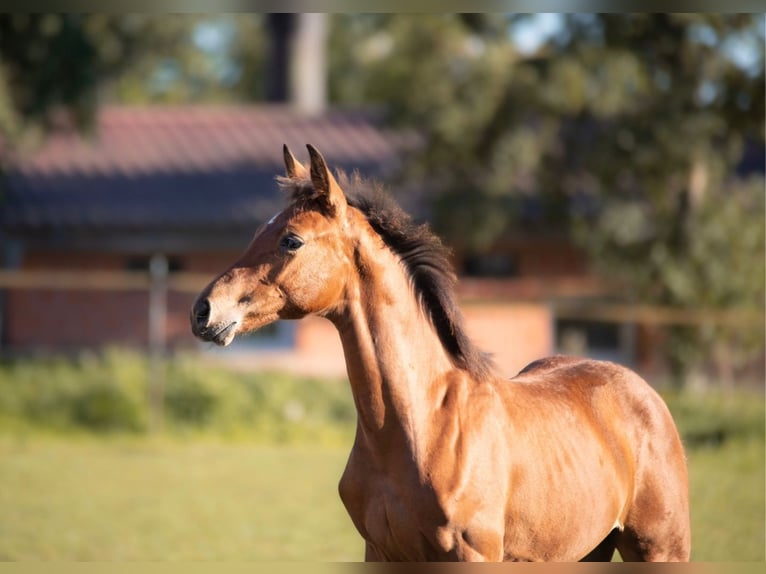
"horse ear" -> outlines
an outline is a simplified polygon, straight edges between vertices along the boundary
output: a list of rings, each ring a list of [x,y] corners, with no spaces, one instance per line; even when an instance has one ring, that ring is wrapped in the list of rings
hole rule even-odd
[[[283,146],[283,153],[286,172],[287,176],[292,179],[301,179],[308,176],[307,170],[293,155],[285,143]]]
[[[313,146],[308,143],[307,147],[310,157],[310,175],[315,192],[326,199],[328,206],[334,211],[335,215],[341,215],[345,209],[346,203],[346,196],[329,170],[324,159],[318,150]]]

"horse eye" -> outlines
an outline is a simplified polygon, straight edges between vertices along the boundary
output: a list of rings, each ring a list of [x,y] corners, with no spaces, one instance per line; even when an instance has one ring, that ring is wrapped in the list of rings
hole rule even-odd
[[[302,239],[297,236],[293,234],[287,234],[281,238],[279,245],[284,250],[289,252],[293,252],[299,249],[304,243]]]

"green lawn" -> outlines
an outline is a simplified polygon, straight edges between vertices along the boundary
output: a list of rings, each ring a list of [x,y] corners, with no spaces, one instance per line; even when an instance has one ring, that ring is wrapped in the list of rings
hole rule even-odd
[[[37,438],[18,443],[4,438],[0,443],[0,560],[104,560],[108,561],[223,560],[307,560],[330,561],[361,560],[363,547],[338,497],[336,487],[348,454],[342,449],[327,448],[242,446],[218,442],[182,444],[176,441],[124,440],[62,440]],[[715,448],[698,448],[689,453],[695,561],[764,561],[764,446],[761,440],[735,442]]]
[[[363,557],[362,544],[337,495],[337,482],[344,467],[347,453],[331,449],[250,447],[222,444],[164,444],[35,440],[19,446],[4,440],[0,448],[0,560],[151,561],[180,560],[309,560],[332,561],[358,560]]]
[[[764,561],[765,521],[765,500],[766,480],[764,470],[764,441],[752,440],[728,445],[715,449],[696,449],[689,452],[690,486],[693,542],[692,556],[695,561]]]
[[[0,560],[95,560],[120,561],[209,560],[360,560],[364,548],[338,497],[337,486],[353,439],[355,412],[347,382],[295,377],[277,373],[241,373],[201,363],[194,358],[176,357],[166,366],[164,430],[152,434],[146,399],[147,364],[143,356],[116,350],[101,355],[0,361]],[[704,561],[764,561],[764,490],[764,393],[763,392],[664,393],[686,445],[690,471],[694,560]]]

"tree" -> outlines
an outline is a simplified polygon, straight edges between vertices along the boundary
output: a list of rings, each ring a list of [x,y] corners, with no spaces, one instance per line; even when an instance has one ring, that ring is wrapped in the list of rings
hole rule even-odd
[[[710,309],[761,309],[764,301],[764,231],[763,172],[745,180],[736,173],[746,145],[764,150],[764,80],[762,59],[748,70],[736,64],[726,52],[726,45],[745,37],[753,43],[753,56],[763,55],[762,19],[745,16],[701,15],[644,15],[631,17],[606,15],[599,22],[604,44],[588,51],[604,74],[602,98],[581,110],[573,125],[598,124],[594,136],[586,141],[575,136],[567,148],[575,150],[574,157],[547,157],[548,169],[570,168],[570,173],[596,174],[595,182],[583,192],[595,196],[600,207],[596,213],[575,218],[575,235],[602,273],[615,277],[629,298],[671,306]],[[735,327],[672,328],[668,330],[667,355],[677,380],[688,377],[712,356],[721,377],[732,377],[737,362],[745,362],[764,348],[762,325]],[[573,47],[585,32],[580,21],[571,25]],[[564,193],[575,194],[579,190],[570,188]]]
[[[109,81],[117,78],[131,65],[136,65],[149,54],[169,53],[188,36],[193,18],[174,17],[170,19],[139,15],[73,14],[52,14],[0,14],[0,135],[6,146],[18,145],[22,140],[51,128],[64,115],[78,127],[86,127],[92,122],[99,97],[109,85]]]
[[[255,14],[194,15],[143,15],[69,14],[15,15],[0,15],[0,135],[7,144],[13,145],[42,134],[61,118],[62,112],[80,128],[89,127],[99,103],[116,102],[133,104],[259,101],[265,98],[264,73],[267,53],[263,16]]]
[[[617,285],[628,299],[678,307],[762,309],[764,299],[763,170],[746,180],[737,173],[746,146],[764,150],[763,18],[749,15],[602,14],[563,16],[558,30],[532,55],[516,51],[508,31],[525,23],[525,17],[487,16],[474,20],[454,15],[349,17],[335,24],[334,97],[349,102],[379,101],[388,105],[393,123],[417,125],[427,144],[413,160],[410,172],[433,190],[433,223],[460,251],[482,250],[527,222],[523,206],[532,203],[540,215],[530,221],[539,227],[567,229],[590,256],[594,266]],[[679,379],[724,341],[741,356],[763,351],[763,329],[759,326],[725,332],[720,329],[671,329],[668,356]]]
[[[505,27],[505,17],[477,16],[467,20],[457,15],[428,15],[422,16],[376,15],[372,16],[341,16],[335,20],[331,37],[331,97],[336,101],[358,105],[378,104],[385,109],[392,124],[413,126],[423,135],[426,145],[409,168],[406,178],[424,182],[433,192],[434,225],[454,245],[472,250],[485,248],[512,222],[514,191],[505,175],[530,170],[536,162],[535,153],[527,153],[527,144],[536,145],[522,128],[510,134],[507,126],[521,126],[524,107],[515,108],[502,131],[511,137],[495,146],[486,144],[494,113],[507,99],[514,80],[518,81],[514,71],[518,57],[505,35],[496,31]],[[502,148],[509,154],[500,159]]]
[[[154,17],[154,22],[162,24],[156,27],[154,36],[145,34],[142,43],[140,57],[134,59],[111,83],[107,99],[124,103],[154,104],[159,103],[179,104],[223,102],[255,102],[265,100],[265,75],[267,48],[262,14],[218,14],[193,16],[177,15]]]

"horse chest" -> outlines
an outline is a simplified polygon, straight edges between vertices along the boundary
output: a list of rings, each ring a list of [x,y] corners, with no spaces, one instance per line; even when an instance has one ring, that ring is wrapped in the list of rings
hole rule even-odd
[[[344,474],[339,487],[339,492],[349,514],[358,531],[382,558],[390,560],[421,560],[428,559],[434,555],[433,543],[428,537],[428,528],[423,527],[429,515],[438,514],[438,509],[430,504],[417,501],[418,496],[415,490],[404,487],[393,478],[381,473],[349,466]]]
[[[501,537],[498,531],[489,532],[462,521],[458,523],[441,502],[432,485],[423,483],[415,478],[406,476],[408,472],[393,474],[375,471],[352,456],[339,486],[340,495],[352,520],[360,533],[381,560],[409,561],[463,560],[469,557],[483,556],[485,548],[492,547],[491,555],[498,554]],[[482,539],[488,536],[493,540],[488,544]]]

